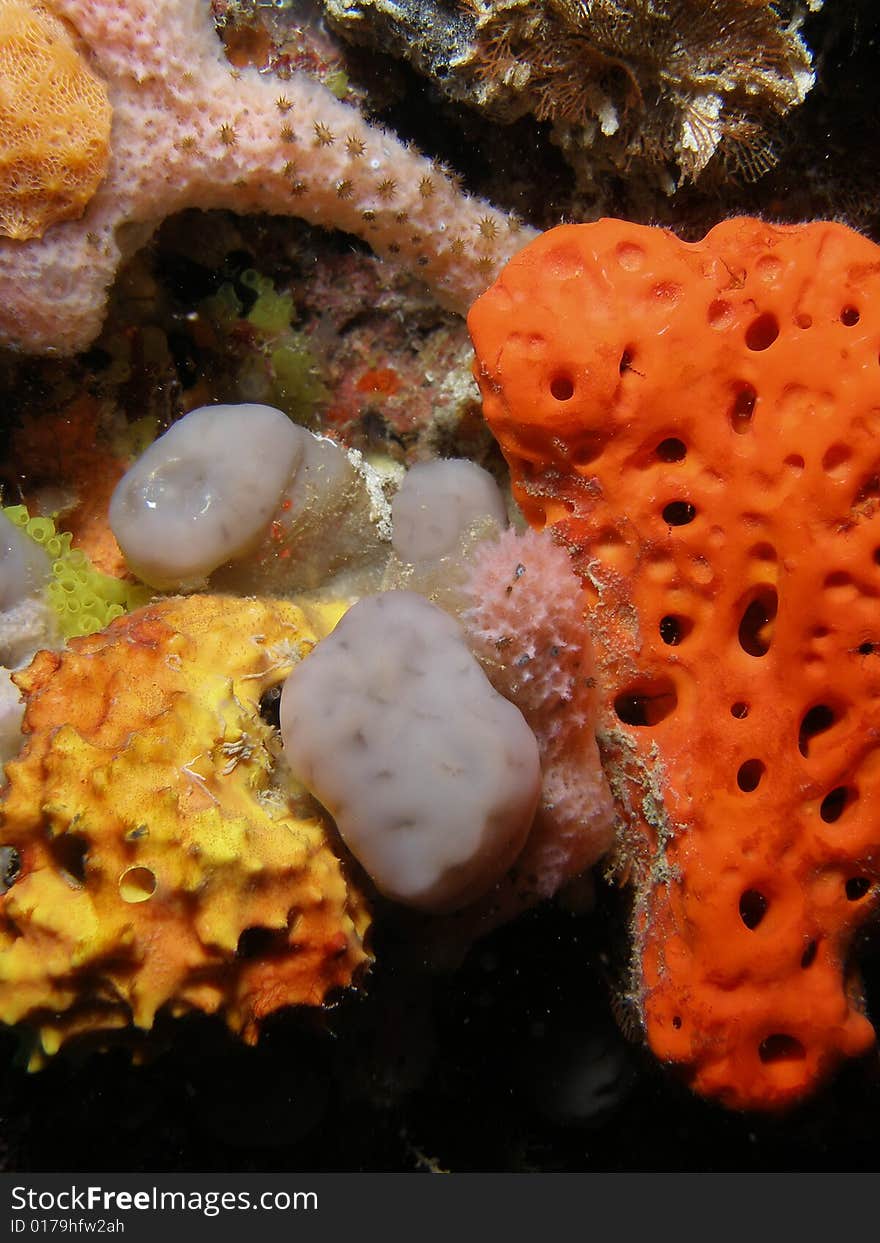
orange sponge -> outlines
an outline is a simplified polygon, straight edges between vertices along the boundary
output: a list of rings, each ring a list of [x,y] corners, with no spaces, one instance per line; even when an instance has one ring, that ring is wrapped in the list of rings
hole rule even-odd
[[[684,1070],[696,1090],[738,1108],[781,1108],[804,1096],[843,1060],[867,1051],[874,1039],[848,962],[854,934],[876,908],[880,865],[880,295],[880,248],[832,222],[777,228],[749,218],[724,221],[698,243],[684,244],[667,232],[611,220],[554,229],[521,251],[469,314],[485,413],[511,465],[517,499],[533,526],[549,525],[569,549],[588,595],[603,700],[601,746],[622,821],[621,864],[635,885],[634,991],[654,1053]]]
[[[66,26],[35,0],[0,0],[0,235],[21,241],[41,236],[51,224],[80,216],[106,173],[109,160],[111,108],[106,89],[84,60]]]

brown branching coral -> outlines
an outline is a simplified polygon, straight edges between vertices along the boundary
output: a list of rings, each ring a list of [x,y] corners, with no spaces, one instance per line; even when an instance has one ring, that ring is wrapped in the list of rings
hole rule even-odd
[[[339,27],[356,38],[368,38],[367,22],[375,22],[380,40],[434,78],[448,94],[511,121],[527,114],[552,123],[553,136],[586,186],[603,170],[652,170],[667,190],[699,177],[711,160],[721,175],[755,179],[775,162],[771,129],[776,119],[803,101],[813,82],[809,50],[799,32],[804,10],[797,2],[769,4],[762,0],[459,0],[454,15],[441,3],[410,5],[378,0],[325,0],[328,11]],[[818,9],[822,0],[807,0],[807,8]]]

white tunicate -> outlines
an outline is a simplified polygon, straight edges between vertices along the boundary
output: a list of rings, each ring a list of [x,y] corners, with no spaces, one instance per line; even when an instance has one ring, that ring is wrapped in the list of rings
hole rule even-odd
[[[495,481],[489,473],[474,463],[464,459],[446,459],[416,464],[407,473],[392,503],[393,532],[392,539],[393,547],[401,559],[414,565],[457,553],[462,535],[476,523],[491,518],[501,529],[507,526],[507,515],[503,497]]]
[[[0,610],[0,664],[9,668],[19,668],[30,660],[39,648],[56,648],[62,644],[56,616],[48,603],[45,592],[24,598],[9,608]]]
[[[13,523],[5,514],[0,513],[0,611],[6,611],[26,598],[35,594],[45,586],[50,576],[51,566],[46,552]]]
[[[142,580],[160,589],[197,585],[218,566],[243,555],[259,540],[277,508],[303,451],[299,431],[283,412],[265,405],[242,404],[209,406],[193,410],[154,442],[119,482],[111,500],[108,520],[130,567]]]
[[[348,579],[352,577],[354,595],[364,591],[364,581],[376,580],[387,553],[388,508],[378,484],[358,454],[344,452],[336,442],[297,426],[293,428],[301,446],[297,466],[281,497],[269,527],[251,555],[221,568],[212,578],[212,588],[246,594],[281,594],[327,588],[333,582],[344,587],[343,594],[348,594]]]
[[[3,767],[18,755],[24,741],[21,730],[24,708],[21,693],[12,681],[10,670],[0,667],[0,786],[4,785]]]
[[[280,710],[283,749],[294,776],[330,811],[345,842],[383,894],[402,903],[430,911],[452,911],[485,894],[509,868],[525,843],[539,797],[541,778],[537,742],[519,710],[494,690],[467,646],[459,625],[439,608],[412,592],[393,591],[363,598],[348,611],[336,627],[293,671],[283,687]]]

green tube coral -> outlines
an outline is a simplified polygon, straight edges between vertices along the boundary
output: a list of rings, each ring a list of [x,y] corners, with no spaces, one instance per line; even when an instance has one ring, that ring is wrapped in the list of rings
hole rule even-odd
[[[24,505],[2,506],[4,515],[26,535],[45,550],[51,559],[51,577],[47,589],[47,600],[58,621],[59,630],[64,639],[90,634],[103,629],[115,618],[148,602],[153,597],[150,589],[141,584],[134,584],[102,573],[94,568],[84,552],[71,548],[71,533],[57,530],[52,518],[41,516],[31,517]]]

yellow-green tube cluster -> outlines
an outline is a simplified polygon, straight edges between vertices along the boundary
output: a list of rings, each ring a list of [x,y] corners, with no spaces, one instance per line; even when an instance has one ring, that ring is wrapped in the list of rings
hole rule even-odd
[[[40,516],[31,517],[24,505],[2,506],[2,511],[8,519],[45,551],[50,560],[52,575],[47,588],[48,603],[57,617],[62,637],[66,639],[102,630],[115,618],[148,602],[152,595],[150,589],[140,584],[133,584],[102,573],[94,568],[84,552],[71,548],[70,532],[58,531],[52,518]]]

